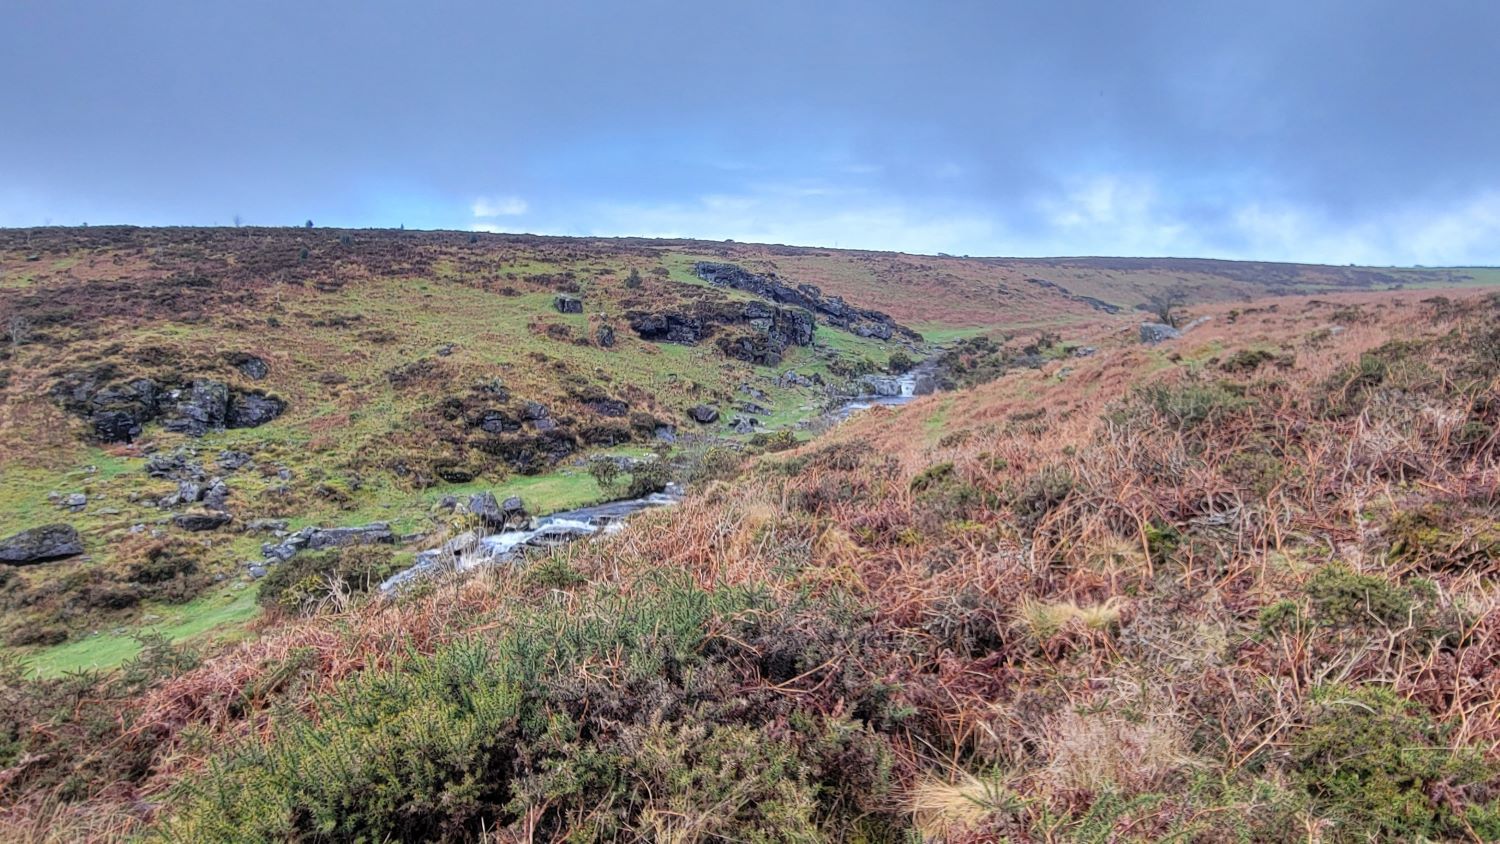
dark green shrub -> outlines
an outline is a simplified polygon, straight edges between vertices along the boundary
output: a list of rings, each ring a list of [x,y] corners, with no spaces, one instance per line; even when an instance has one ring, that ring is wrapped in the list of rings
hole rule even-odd
[[[1135,399],[1155,416],[1156,420],[1169,428],[1184,432],[1191,431],[1200,427],[1219,423],[1247,407],[1249,403],[1237,387],[1223,382],[1207,382],[1191,381],[1179,384],[1153,384],[1137,389]]]
[[[630,468],[630,479],[624,495],[628,498],[638,498],[663,491],[672,480],[671,468],[665,460],[652,460],[638,461]]]
[[[1449,748],[1447,738],[1423,708],[1383,688],[1332,686],[1315,692],[1311,721],[1292,740],[1293,777],[1309,793],[1319,814],[1336,824],[1336,839],[1351,841],[1380,840],[1404,841],[1468,839],[1464,814],[1486,803],[1485,786],[1497,773],[1476,750]]]
[[[1063,503],[1074,489],[1075,479],[1070,469],[1062,465],[1050,465],[1027,476],[1011,496],[1011,508],[1019,525],[1026,530],[1033,530],[1041,524],[1045,517]]]
[[[1390,627],[1404,626],[1413,611],[1413,601],[1409,593],[1381,577],[1356,573],[1342,564],[1334,563],[1322,567],[1306,585],[1305,590],[1310,602],[1313,620],[1318,624],[1331,627],[1355,627],[1375,625]]]
[[[273,567],[262,581],[258,601],[264,608],[301,613],[314,612],[339,591],[355,594],[367,593],[400,568],[390,548],[383,546],[361,545],[321,552],[305,552]]]
[[[942,462],[928,467],[911,479],[909,488],[914,492],[921,492],[950,479],[953,475],[955,468],[953,462]]]
[[[640,840],[675,828],[738,836],[747,841],[818,841],[812,822],[818,805],[810,767],[785,740],[754,722],[725,723],[703,708],[708,692],[731,699],[736,685],[726,684],[705,660],[720,647],[710,629],[755,636],[744,624],[764,602],[751,591],[722,588],[710,594],[677,580],[663,579],[631,593],[605,592],[591,596],[585,609],[539,609],[520,616],[509,633],[495,641],[463,640],[430,656],[412,656],[388,670],[364,672],[319,702],[316,718],[285,717],[266,743],[253,742],[227,753],[180,793],[181,808],[163,832],[178,840],[469,840],[532,816],[544,841],[566,830],[591,838]],[[753,714],[740,705],[724,711]]]
[[[916,361],[903,351],[898,350],[892,353],[888,360],[887,367],[887,371],[896,374],[903,374],[910,371],[916,364]]]

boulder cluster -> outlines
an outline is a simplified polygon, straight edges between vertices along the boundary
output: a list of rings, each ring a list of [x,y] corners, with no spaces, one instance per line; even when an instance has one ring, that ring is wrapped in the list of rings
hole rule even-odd
[[[824,296],[817,286],[810,284],[790,285],[782,282],[774,273],[765,275],[755,274],[735,264],[714,262],[699,262],[694,266],[695,275],[709,283],[750,293],[777,303],[803,309],[817,315],[824,324],[845,330],[858,336],[886,340],[899,336],[915,341],[923,339],[918,333],[897,323],[890,315],[879,311],[851,306],[838,296]]]
[[[120,377],[113,367],[107,366],[93,370],[68,373],[51,388],[51,396],[62,408],[89,423],[94,436],[101,442],[131,442],[140,436],[146,424],[158,420],[166,430],[197,437],[214,430],[255,427],[273,420],[285,410],[285,401],[259,390],[241,391],[213,379],[193,379],[184,383],[164,383],[149,377]]]
[[[757,301],[742,302],[699,302],[691,310],[659,312],[632,311],[626,314],[629,325],[642,339],[694,345],[719,333],[721,327],[739,327],[742,331],[718,338],[717,346],[727,356],[761,365],[779,365],[786,349],[793,345],[807,346],[812,344],[815,323],[810,313],[799,308],[783,307]]]

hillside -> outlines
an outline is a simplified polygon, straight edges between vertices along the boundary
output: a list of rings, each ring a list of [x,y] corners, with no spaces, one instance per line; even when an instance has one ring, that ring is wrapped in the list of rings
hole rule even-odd
[[[826,407],[859,388],[858,375],[886,370],[893,354],[920,361],[939,343],[982,333],[1023,348],[1135,325],[1141,304],[1169,289],[1186,305],[1262,294],[1460,282],[1454,271],[1392,271],[1188,261],[1001,261],[721,243],[314,229],[151,229],[97,227],[0,231],[0,462],[0,539],[55,524],[79,533],[54,537],[83,556],[7,573],[0,634],[45,673],[112,665],[140,650],[134,634],[153,630],[177,639],[209,632],[233,635],[256,611],[255,582],[277,532],[383,524],[402,541],[385,567],[398,567],[445,529],[444,501],[486,491],[521,496],[534,514],[611,497],[583,468],[592,454],[637,462],[668,439],[745,444],[784,431],[805,439]],[[739,286],[703,267],[729,266],[761,281]],[[705,426],[688,415],[705,404],[721,417]]]
[[[1493,840],[1500,835],[1497,430],[1500,419],[1500,300],[1484,291],[1395,289],[1483,284],[1485,273],[1100,259],[1005,261],[706,243],[317,230],[85,229],[0,232],[0,316],[5,316],[0,536],[52,523],[77,527],[84,554],[0,570],[7,652],[0,663],[0,838],[7,840],[816,840]],[[461,505],[472,494],[519,495],[533,514],[620,495],[625,486],[591,471],[603,454],[642,490],[687,483],[681,504],[634,517],[621,531],[378,597],[370,583],[483,519]],[[820,414],[898,356],[929,359],[948,390],[832,424]],[[255,575],[245,565],[291,531],[387,523],[389,544],[313,548]],[[1139,342],[1139,304],[1176,290],[1198,327],[1155,346]],[[224,481],[220,510],[196,470]],[[703,425],[690,412],[703,404],[722,413]]]

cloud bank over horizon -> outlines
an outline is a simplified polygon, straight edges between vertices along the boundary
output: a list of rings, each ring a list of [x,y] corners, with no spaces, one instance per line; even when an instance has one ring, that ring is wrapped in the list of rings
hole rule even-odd
[[[992,2],[765,2],[518,3],[270,2],[221,8],[179,0],[107,5],[61,0],[13,8],[0,35],[0,70],[11,80],[12,128],[0,135],[0,226],[100,223],[318,225],[462,229],[571,235],[688,237],[952,254],[1181,256],[1367,264],[1500,265],[1500,101],[1489,90],[1500,75],[1500,6],[1464,0],[1228,3]]]

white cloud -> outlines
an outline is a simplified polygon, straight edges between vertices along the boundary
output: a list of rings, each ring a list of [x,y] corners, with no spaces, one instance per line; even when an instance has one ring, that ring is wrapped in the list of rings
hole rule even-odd
[[[515,196],[502,196],[498,197],[482,197],[475,199],[471,206],[472,215],[477,218],[490,218],[502,216],[517,216],[525,214],[529,210],[529,205],[523,198]]]

